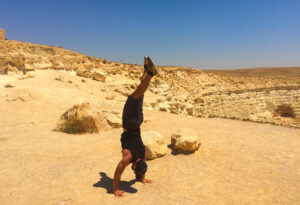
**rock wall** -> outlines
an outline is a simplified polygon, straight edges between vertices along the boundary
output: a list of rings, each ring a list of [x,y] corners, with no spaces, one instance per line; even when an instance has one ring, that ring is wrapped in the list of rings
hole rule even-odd
[[[5,39],[5,34],[4,29],[0,29],[0,41],[6,40]]]
[[[299,126],[300,118],[300,86],[296,87],[282,87],[265,89],[236,91],[213,93],[208,93],[202,96],[203,101],[195,106],[194,115],[209,117],[219,117],[235,119],[255,121],[258,122],[264,122],[287,125],[294,126]]]
[[[148,109],[151,109],[199,117],[217,117],[274,124],[295,127],[300,127],[300,80],[299,76],[300,69],[291,77],[286,77],[280,73],[279,77],[270,73],[270,77],[259,78],[257,77],[245,78],[241,76],[234,77],[220,74],[215,75],[209,72],[194,71],[186,69],[186,71],[173,69],[173,71],[164,72],[162,78],[159,82],[154,83],[150,86],[150,90],[154,93],[161,93],[160,97],[150,104],[146,105]]]

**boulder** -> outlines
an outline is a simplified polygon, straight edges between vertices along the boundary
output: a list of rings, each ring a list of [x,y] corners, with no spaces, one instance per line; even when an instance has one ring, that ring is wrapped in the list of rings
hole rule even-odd
[[[143,132],[142,137],[145,147],[146,154],[146,159],[153,159],[164,156],[167,152],[168,148],[164,138],[159,132],[153,131],[146,131],[148,132]]]
[[[101,82],[105,82],[106,78],[105,74],[103,73],[98,72],[94,72],[93,75],[93,79]]]
[[[80,104],[78,104],[74,106],[63,114],[62,115],[59,121],[55,130],[64,132],[69,133],[92,133],[96,132],[97,133],[102,130],[106,128],[107,125],[101,114],[92,108],[88,102]]]
[[[171,139],[171,144],[172,144],[174,149],[178,151],[191,152],[195,152],[199,147],[201,143],[200,144],[200,139],[197,133],[192,129],[188,129],[186,128],[181,130],[176,132],[177,133],[172,134]]]
[[[87,78],[91,78],[92,77],[92,73],[91,70],[83,67],[84,68],[79,68],[76,72],[77,75],[83,77]]]

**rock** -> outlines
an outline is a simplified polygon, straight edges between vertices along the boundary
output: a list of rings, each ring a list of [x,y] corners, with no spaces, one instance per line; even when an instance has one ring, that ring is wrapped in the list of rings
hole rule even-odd
[[[29,73],[27,73],[24,78],[26,79],[29,78],[34,78],[35,76],[35,74],[31,72]]]
[[[201,143],[200,144],[200,139],[198,135],[193,129],[189,129],[185,128],[185,129],[179,131],[175,133],[171,136],[171,143],[173,146],[175,150],[179,151],[192,152],[196,151],[199,147]]]
[[[110,68],[106,70],[106,73],[114,75],[119,74],[123,73],[122,72],[122,70],[120,68],[116,67],[110,67]]]
[[[92,77],[92,73],[90,69],[84,68],[79,68],[76,72],[77,75],[82,77],[91,78]]]
[[[116,95],[114,94],[110,94],[106,96],[107,101],[108,100],[112,100],[116,98]]]
[[[3,66],[0,66],[0,74],[8,74],[8,72],[18,72],[18,68],[14,66],[9,65],[11,64],[7,64]]]
[[[60,119],[55,130],[64,132],[69,133],[97,133],[100,131],[105,129],[107,125],[104,120],[100,113],[96,111],[92,108],[88,102],[85,103],[79,104],[78,104],[74,106],[63,114]]]
[[[119,89],[115,89],[115,91],[123,95],[123,96],[127,96],[126,97],[130,95],[130,90],[127,88],[117,88]]]
[[[11,88],[15,87],[15,86],[11,84],[7,84],[3,87],[7,88]]]
[[[164,136],[162,136],[159,132],[153,131],[146,131],[148,132],[143,132],[142,137],[145,146],[146,152],[146,159],[153,159],[164,156],[167,152],[168,148],[166,142],[165,144]]]
[[[31,72],[29,74],[28,72],[25,76],[21,76],[16,79],[20,80],[32,78],[36,77],[35,76],[35,74]]]
[[[168,112],[168,105],[164,103],[158,103],[157,106],[158,104],[159,111]]]
[[[28,90],[22,90],[24,89],[18,90],[13,89],[9,94],[5,96],[5,100],[8,101],[17,101],[26,102],[32,100],[33,98],[31,94]]]
[[[113,128],[118,128],[122,127],[122,122],[121,118],[117,117],[115,114],[107,113],[105,117],[109,125]]]
[[[101,82],[105,82],[106,78],[107,77],[103,74],[105,73],[95,72],[93,74],[93,79]]]

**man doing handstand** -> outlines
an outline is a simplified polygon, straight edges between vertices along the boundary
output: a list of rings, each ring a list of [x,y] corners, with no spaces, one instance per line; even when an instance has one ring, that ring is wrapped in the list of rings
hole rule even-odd
[[[126,102],[124,106],[122,118],[123,128],[123,132],[121,136],[122,158],[120,162],[119,162],[115,171],[113,183],[113,188],[115,196],[119,197],[123,196],[124,191],[119,190],[119,185],[122,173],[127,166],[132,162],[132,170],[135,172],[136,180],[140,181],[144,183],[149,183],[152,181],[145,178],[145,174],[147,170],[147,165],[145,161],[145,147],[141,138],[140,130],[140,126],[143,121],[143,114],[142,110],[144,94],[148,87],[152,77],[158,73],[155,66],[150,58],[145,56],[144,61],[144,72],[139,85],[135,91],[130,95],[128,97]]]

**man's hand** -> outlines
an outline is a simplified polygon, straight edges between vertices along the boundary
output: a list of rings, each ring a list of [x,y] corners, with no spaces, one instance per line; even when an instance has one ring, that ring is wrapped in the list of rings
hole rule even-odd
[[[114,194],[116,197],[122,197],[124,192],[124,191],[119,190],[119,185],[121,178],[121,176],[124,170],[128,164],[130,164],[132,157],[131,152],[128,150],[125,149],[122,151],[123,155],[122,160],[119,162],[117,167],[115,171],[113,182],[113,186]]]
[[[115,197],[122,197],[125,195],[123,193],[125,192],[121,190],[116,190],[114,193]]]
[[[142,179],[142,183],[146,184],[147,183],[151,183],[153,182],[149,179]]]

